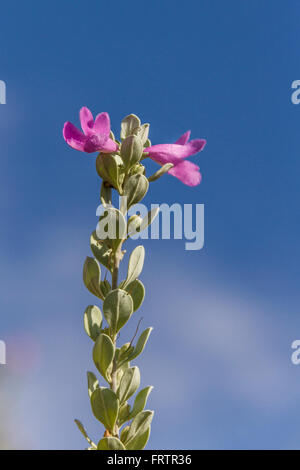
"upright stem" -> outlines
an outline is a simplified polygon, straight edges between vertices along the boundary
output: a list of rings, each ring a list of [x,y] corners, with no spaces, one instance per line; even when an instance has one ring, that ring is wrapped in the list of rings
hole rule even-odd
[[[118,285],[118,277],[121,254],[122,243],[121,242],[115,253],[114,260],[114,265],[112,275],[112,290],[117,289]],[[117,392],[117,380],[116,382],[117,376],[116,378],[117,370],[117,364],[115,359],[114,358],[113,365],[111,375],[111,379],[110,386],[111,390],[115,393]],[[116,347],[116,334],[112,339],[113,342]],[[118,428],[116,424],[115,430],[115,434],[118,435]]]

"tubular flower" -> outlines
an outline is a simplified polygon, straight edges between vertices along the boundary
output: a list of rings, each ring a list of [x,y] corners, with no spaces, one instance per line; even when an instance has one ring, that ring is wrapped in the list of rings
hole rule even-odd
[[[88,153],[98,152],[107,153],[111,153],[118,150],[118,146],[110,137],[110,119],[108,113],[105,112],[98,114],[94,121],[91,111],[86,106],[80,109],[80,121],[83,132],[82,132],[70,122],[65,122],[63,130],[63,136],[68,145],[77,150]]]
[[[153,160],[162,165],[168,163],[172,163],[174,166],[167,172],[176,177],[185,184],[189,186],[195,186],[200,184],[202,178],[199,166],[184,159],[190,156],[196,154],[202,150],[206,144],[206,140],[202,139],[197,139],[189,141],[191,131],[187,131],[173,144],[161,144],[152,146],[144,149],[144,152]]]

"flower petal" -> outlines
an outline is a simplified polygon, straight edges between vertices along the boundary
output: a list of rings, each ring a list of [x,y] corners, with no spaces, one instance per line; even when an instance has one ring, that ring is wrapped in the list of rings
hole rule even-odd
[[[117,143],[112,140],[113,139],[108,138],[103,146],[101,150],[102,153],[112,153],[117,151],[118,150],[118,146]]]
[[[95,133],[105,135],[103,136],[109,137],[111,125],[110,124],[110,118],[108,113],[104,112],[99,114],[98,114],[95,120],[94,125],[94,129]]]
[[[200,168],[195,164],[189,161],[184,160],[179,163],[167,172],[177,178],[185,184],[189,186],[195,186],[201,183],[202,176],[200,172]]]
[[[188,144],[184,145],[172,144],[158,144],[145,149],[144,152],[149,152],[149,157],[161,164],[170,163],[168,162],[175,163],[179,163],[182,159],[187,157],[191,155],[191,149]]]
[[[185,145],[188,141],[190,137],[191,132],[190,130],[186,132],[174,143],[180,145]]]
[[[189,142],[184,146],[189,154],[190,156],[196,154],[201,151],[202,151],[206,144],[206,140],[204,139],[194,139]]]
[[[94,123],[93,116],[90,110],[86,107],[82,107],[79,114],[80,116],[80,121],[82,129],[85,135],[91,135],[93,132]]]
[[[63,136],[68,145],[75,149],[80,151],[84,151],[84,147],[86,140],[86,136],[77,128],[70,122],[66,122],[64,125],[63,132]]]

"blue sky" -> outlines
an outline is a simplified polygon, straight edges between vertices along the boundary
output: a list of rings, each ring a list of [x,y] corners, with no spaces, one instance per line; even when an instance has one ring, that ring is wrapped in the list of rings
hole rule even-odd
[[[151,124],[150,136],[153,143],[173,142],[189,128],[193,138],[207,138],[206,150],[192,159],[202,167],[203,183],[191,189],[169,175],[151,186],[146,203],[205,203],[205,248],[198,252],[186,252],[183,241],[146,241],[147,256],[142,277],[148,293],[142,311],[143,325],[155,328],[141,361],[143,384],[155,386],[149,404],[156,412],[149,448],[300,448],[299,409],[300,370],[290,362],[291,342],[300,337],[299,300],[299,131],[300,107],[291,104],[291,82],[299,78],[299,5],[297,1],[253,0],[188,0],[183,4],[169,1],[131,2],[64,2],[30,1],[17,6],[12,2],[1,5],[0,56],[0,77],[7,85],[7,105],[0,105],[1,172],[0,177],[1,242],[0,247],[0,338],[7,342],[8,364],[0,367],[0,379],[5,400],[5,417],[12,447],[43,448],[82,448],[85,444],[72,421],[75,416],[83,421],[95,440],[102,430],[91,416],[85,381],[85,371],[91,368],[91,345],[81,326],[84,307],[94,300],[81,283],[82,262],[89,253],[89,234],[95,228],[99,186],[94,159],[68,148],[62,138],[62,125],[67,119],[78,125],[78,110],[86,104],[94,113],[108,111],[116,134],[123,116],[133,112]],[[129,336],[136,327],[134,323],[126,330]]]

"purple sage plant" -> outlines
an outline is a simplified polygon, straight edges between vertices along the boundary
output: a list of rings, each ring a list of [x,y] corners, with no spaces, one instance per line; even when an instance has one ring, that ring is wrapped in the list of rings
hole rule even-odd
[[[185,159],[203,150],[206,143],[203,139],[190,140],[190,131],[186,132],[173,144],[151,145],[149,138],[149,124],[142,124],[138,116],[130,115],[124,118],[121,124],[120,141],[116,140],[111,130],[109,114],[105,113],[98,114],[95,119],[88,108],[84,107],[80,111],[81,132],[70,122],[65,123],[63,131],[64,140],[73,148],[86,153],[99,152],[96,161],[96,170],[102,180],[100,197],[103,210],[100,216],[97,228],[91,235],[90,244],[93,257],[86,257],[83,269],[83,280],[86,287],[102,304],[101,310],[99,305],[89,305],[84,312],[84,329],[93,342],[93,360],[98,371],[102,376],[100,384],[93,372],[87,372],[88,388],[93,414],[104,425],[104,433],[97,444],[90,439],[84,427],[79,420],[75,420],[76,424],[89,444],[88,450],[142,450],[146,445],[150,434],[153,411],[145,410],[147,399],[153,387],[148,386],[138,391],[140,384],[140,372],[138,366],[132,366],[131,362],[142,353],[151,332],[151,327],[144,330],[134,344],[134,339],[122,345],[117,344],[120,331],[136,310],[141,307],[145,294],[145,288],[139,278],[143,267],[145,251],[143,246],[137,246],[130,255],[126,280],[119,281],[119,267],[125,253],[123,245],[129,237],[147,228],[157,215],[158,211],[150,211],[144,219],[137,214],[127,219],[127,211],[143,199],[149,188],[149,184],[168,173],[190,186],[197,186],[201,181],[199,166]],[[146,177],[146,169],[142,162],[148,157],[161,165],[160,169],[150,177]],[[112,191],[116,191],[123,201],[119,210],[112,205]],[[103,280],[100,272],[103,268],[106,272]],[[135,399],[131,405],[129,401],[135,394]],[[110,274],[110,281],[105,278]]]

